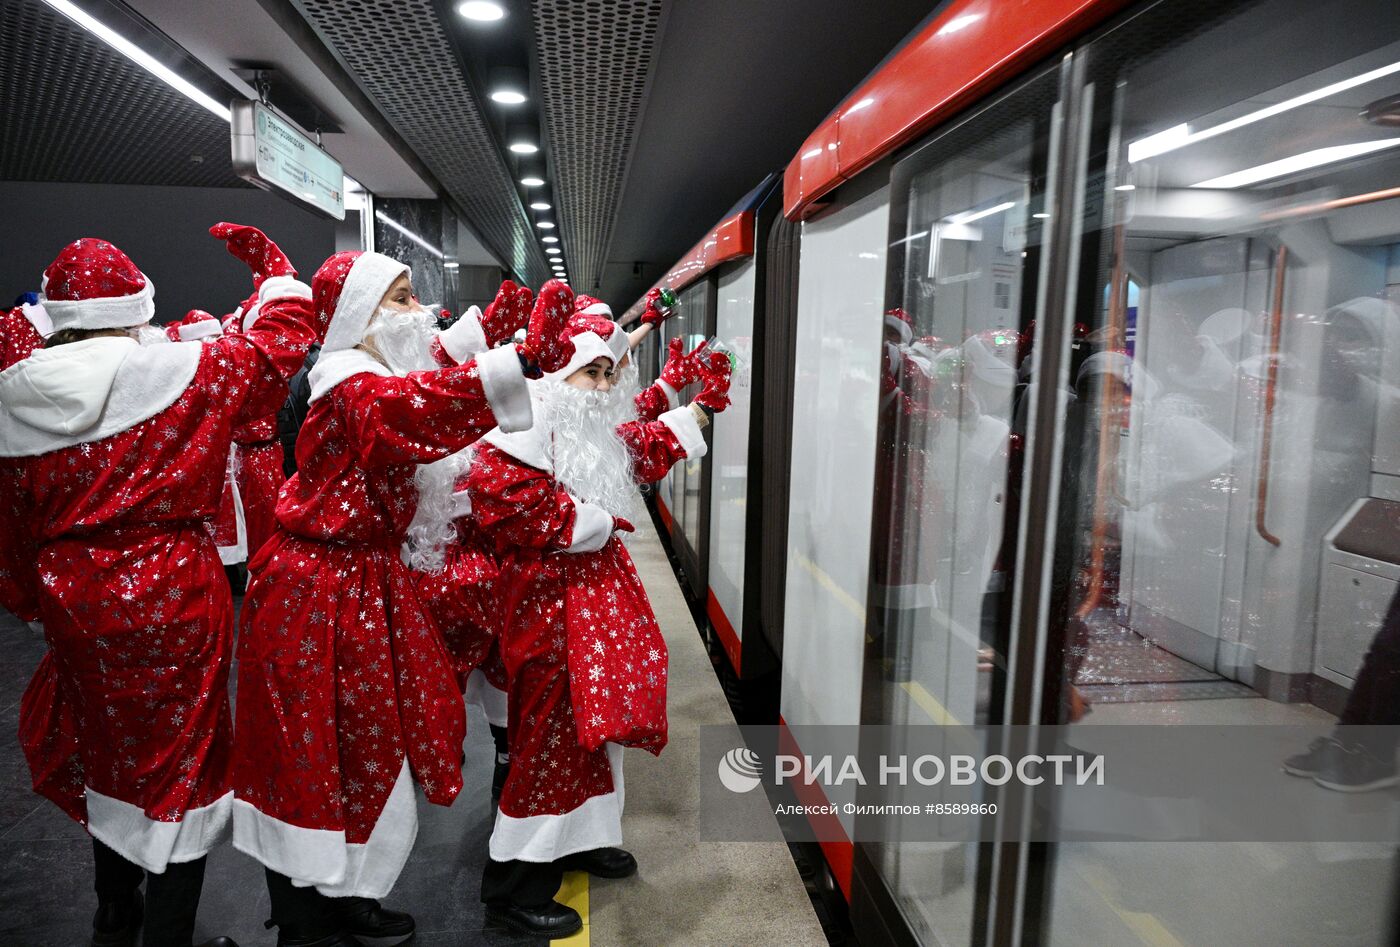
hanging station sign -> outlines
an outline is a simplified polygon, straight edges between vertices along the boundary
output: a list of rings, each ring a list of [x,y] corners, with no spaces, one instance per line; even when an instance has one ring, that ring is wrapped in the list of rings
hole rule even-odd
[[[259,101],[233,102],[231,126],[232,160],[235,173],[259,187],[280,192],[315,211],[336,220],[345,220],[344,172],[342,165],[323,150],[308,136]]]

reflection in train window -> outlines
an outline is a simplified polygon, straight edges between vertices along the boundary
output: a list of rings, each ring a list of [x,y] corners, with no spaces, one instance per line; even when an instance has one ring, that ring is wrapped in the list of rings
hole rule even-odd
[[[1058,118],[1056,77],[1052,72],[1029,82],[977,117],[935,139],[895,167],[891,216],[902,224],[889,249],[890,308],[884,317],[870,611],[871,640],[865,688],[878,697],[878,711],[863,721],[900,727],[1000,722],[1004,689],[1022,433],[1033,380],[1030,373],[1037,277],[1044,252],[1046,164],[1052,125]],[[877,847],[876,867],[915,931],[927,942],[967,943],[980,904],[985,911],[988,864],[977,846],[921,843],[892,837]],[[881,793],[878,803],[901,802]]]
[[[1197,4],[1203,20],[1177,44],[1160,45],[1183,21],[1181,6],[1149,12],[1087,47],[1093,113],[1087,173],[1077,355],[1071,359],[1051,630],[1053,717],[1086,725],[1118,723],[1331,723],[1356,688],[1366,650],[1400,632],[1386,616],[1400,583],[1400,188],[1400,7],[1389,0],[1273,1],[1243,6]],[[1145,917],[1173,943],[1370,943],[1379,938],[1393,852],[1343,845],[1324,857],[1307,845],[1090,845],[1059,845],[1053,882],[1053,941],[1067,943],[1120,941],[1133,930],[1127,916]],[[1394,745],[1349,750],[1346,765],[1322,753],[1289,765],[1324,793],[1394,775]],[[1385,697],[1370,694],[1359,722],[1392,723],[1400,696],[1392,682]],[[1359,544],[1343,539],[1360,516],[1369,524]],[[1207,887],[1191,877],[1231,880]],[[1397,644],[1389,644],[1391,682]]]

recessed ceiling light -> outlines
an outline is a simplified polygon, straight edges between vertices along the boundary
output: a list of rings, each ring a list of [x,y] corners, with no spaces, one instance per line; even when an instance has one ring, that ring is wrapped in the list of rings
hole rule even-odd
[[[548,230],[554,229],[556,225],[550,221],[539,221],[536,225],[539,229]]]
[[[546,248],[545,252],[550,255],[561,255],[562,251],[559,247],[551,246]]]
[[[541,238],[542,243],[551,244],[559,242],[559,238],[557,236],[549,235]]]
[[[524,94],[514,89],[502,88],[494,91],[490,93],[490,97],[494,102],[505,105],[517,105],[522,104],[528,99]]]
[[[552,209],[552,205],[547,202],[541,201],[537,201],[530,204],[531,209],[543,211]]]
[[[462,16],[467,19],[479,22],[492,22],[500,20],[505,16],[505,10],[500,4],[483,0],[469,0],[458,5],[457,12]]]
[[[542,186],[545,182],[543,179],[535,176],[527,176],[520,179],[522,185],[529,187],[535,187]]]
[[[1123,184],[1115,186],[1115,191],[1119,191],[1126,192],[1135,190],[1135,185],[1131,184]]]
[[[509,145],[509,151],[519,154],[533,154],[539,151],[539,147],[535,144],[528,142],[519,141],[513,142]]]

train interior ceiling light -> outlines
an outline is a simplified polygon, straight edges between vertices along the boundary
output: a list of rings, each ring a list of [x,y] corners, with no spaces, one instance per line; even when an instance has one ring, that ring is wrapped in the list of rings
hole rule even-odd
[[[1395,62],[1322,87],[1193,133],[1188,123],[1182,123],[1128,144],[1128,159],[1130,163],[1136,163],[1190,145],[1216,137],[1283,113],[1400,72],[1400,62]]]

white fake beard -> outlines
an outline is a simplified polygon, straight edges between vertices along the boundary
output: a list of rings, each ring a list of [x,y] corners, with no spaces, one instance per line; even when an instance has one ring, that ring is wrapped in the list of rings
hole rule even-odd
[[[365,333],[365,341],[370,343],[388,368],[397,375],[404,376],[414,371],[431,370],[438,367],[431,354],[431,345],[436,333],[436,320],[430,312],[420,309],[405,312],[381,307]]]
[[[627,420],[634,407],[618,389],[604,391],[580,389],[561,381],[544,381],[532,384],[537,424],[552,447],[552,459],[556,479],[575,497],[599,506],[612,515],[637,523],[641,509],[639,488],[632,474],[633,464],[629,449],[616,432],[616,427]]]
[[[428,573],[436,573],[444,567],[446,546],[456,540],[454,492],[457,481],[469,470],[474,454],[474,446],[470,446],[443,459],[418,466],[415,473],[415,483],[418,493],[415,513],[406,533],[405,546],[405,562],[412,568]]]

